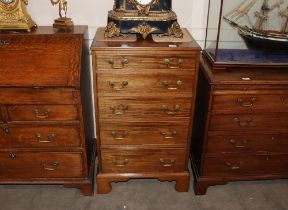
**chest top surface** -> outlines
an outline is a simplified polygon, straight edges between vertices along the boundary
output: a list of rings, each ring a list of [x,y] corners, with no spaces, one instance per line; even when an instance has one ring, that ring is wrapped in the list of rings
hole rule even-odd
[[[158,51],[167,50],[176,51],[180,50],[185,51],[189,51],[193,50],[195,51],[199,51],[202,49],[201,48],[193,38],[191,42],[154,42],[153,40],[149,39],[138,39],[138,40],[134,42],[116,41],[102,41],[104,40],[99,41],[95,38],[97,37],[96,35],[91,46],[91,51],[104,50],[129,50],[133,51],[144,50],[153,50]],[[97,33],[99,33],[100,29],[98,29]]]

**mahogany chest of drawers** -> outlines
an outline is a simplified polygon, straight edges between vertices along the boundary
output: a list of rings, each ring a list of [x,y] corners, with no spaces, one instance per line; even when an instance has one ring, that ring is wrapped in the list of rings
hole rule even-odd
[[[230,181],[243,180],[273,179],[288,178],[288,72],[284,70],[267,69],[263,73],[263,69],[248,69],[222,70],[212,71],[205,60],[201,60],[198,86],[197,101],[194,128],[191,151],[192,165],[195,177],[195,182],[194,186],[196,194],[205,194],[208,187],[212,185],[224,184]]]
[[[87,34],[88,26],[76,26],[73,33],[55,33],[52,27],[39,27],[34,33],[0,33],[0,40],[0,172],[0,184],[62,184],[66,186],[80,188],[85,195],[92,195],[93,191],[94,145],[93,134],[92,101],[90,80],[88,47],[85,43],[84,39]]]
[[[188,166],[192,119],[194,111],[196,80],[198,73],[198,65],[200,49],[195,41],[187,43],[179,43],[172,47],[167,43],[155,43],[151,41],[140,40],[136,42],[109,42],[99,41],[95,38],[91,48],[93,57],[95,105],[97,130],[99,167],[96,180],[98,193],[107,193],[111,191],[111,182],[126,181],[132,178],[154,178],[164,181],[176,181],[176,191],[187,191],[189,187],[189,175]]]

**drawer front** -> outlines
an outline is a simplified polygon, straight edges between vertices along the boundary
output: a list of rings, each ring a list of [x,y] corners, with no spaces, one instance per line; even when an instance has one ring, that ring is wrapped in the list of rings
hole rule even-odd
[[[224,115],[212,115],[210,121],[210,130],[224,130],[228,131],[233,130],[237,131],[237,130],[241,131],[250,130],[261,130],[259,131],[271,130],[275,131],[276,130],[280,130],[287,131],[288,126],[287,121],[288,123],[288,114],[267,114],[263,115],[259,114],[250,114],[252,115],[247,114],[231,115],[226,114]]]
[[[129,96],[134,95],[138,96],[139,94],[148,96],[162,93],[164,96],[170,95],[181,94],[187,96],[187,97],[192,96],[192,91],[195,85],[195,80],[194,75],[190,74],[159,74],[161,75],[151,74],[142,75],[136,74],[97,74],[97,82],[98,96]]]
[[[206,158],[204,162],[204,167],[203,176],[222,176],[224,177],[246,175],[261,175],[265,174],[268,175],[279,174],[284,175],[284,174],[288,175],[288,155],[273,155],[275,156],[269,155],[239,155],[235,156],[226,156],[214,158]]]
[[[160,69],[181,70],[187,70],[191,71],[191,70],[195,71],[196,69],[198,54],[192,52],[188,55],[183,55],[175,56],[175,54],[162,52],[156,55],[152,50],[149,54],[146,50],[143,54],[139,54],[138,56],[129,54],[121,53],[121,55],[96,55],[97,63],[97,71],[106,70],[120,71],[125,70],[139,71],[147,69],[162,70]]]
[[[0,132],[0,147],[11,148],[39,148],[62,147],[80,147],[81,145],[80,132],[79,127],[67,126],[45,126],[41,125],[41,126],[37,125],[25,126],[3,125]]]
[[[122,145],[134,145],[141,146],[150,145],[178,147],[187,147],[188,133],[188,129],[189,123],[170,122],[156,123],[124,123],[104,123],[100,124],[100,128],[101,146],[114,146],[118,147]]]
[[[82,38],[79,36],[55,36],[51,35],[39,36],[9,36],[1,35],[1,40],[6,40],[8,44],[0,47],[0,78],[1,86],[60,86],[71,84],[79,84],[79,76],[82,52]],[[17,62],[14,61],[16,57]]]
[[[121,98],[121,99],[114,97],[98,97],[99,111],[99,116],[100,120],[103,119],[118,120],[124,122],[128,120],[137,121],[147,120],[151,121],[168,120],[177,120],[175,119],[186,121],[190,120],[191,102],[191,98],[177,98],[155,99],[149,98]]]
[[[242,112],[260,111],[265,112],[288,112],[288,95],[255,95],[249,95],[245,94],[247,95],[220,95],[214,96],[213,101],[212,110],[217,111],[224,111],[237,113]]]
[[[72,178],[83,177],[83,159],[81,153],[47,152],[12,152],[0,152],[0,178],[2,179],[41,178]]]
[[[242,133],[242,135],[228,134],[227,135],[218,133],[214,133],[213,135],[209,135],[207,141],[208,142],[206,152],[209,154],[227,153],[234,152],[259,152],[263,151],[272,152],[277,152],[288,153],[288,134],[266,134],[260,133],[256,134],[246,133]]]
[[[19,89],[15,88],[0,88],[0,98],[1,104],[77,104],[79,100],[80,96],[80,91],[74,89],[58,88],[57,89],[51,88],[23,88]]]
[[[188,150],[182,149],[149,150],[133,150],[135,151],[127,150],[107,150],[103,149],[101,152],[102,164],[102,173],[134,173],[170,172],[182,172],[187,170],[186,161],[187,154]]]
[[[70,121],[76,120],[78,119],[78,115],[77,106],[73,105],[16,105],[14,106],[7,106],[7,110],[9,118],[9,121],[62,121],[66,120],[67,121],[72,120]]]

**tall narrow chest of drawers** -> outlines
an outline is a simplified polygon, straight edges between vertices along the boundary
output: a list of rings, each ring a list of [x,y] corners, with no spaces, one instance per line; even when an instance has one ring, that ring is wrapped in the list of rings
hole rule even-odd
[[[98,193],[107,193],[111,191],[111,182],[126,181],[132,178],[154,178],[164,181],[176,181],[176,191],[187,191],[189,184],[188,160],[191,132],[192,120],[194,109],[195,91],[200,48],[195,42],[170,44],[142,40],[135,42],[107,42],[94,40],[91,48],[93,57],[94,75],[94,89],[96,101],[95,102],[99,159],[97,181]]]
[[[284,70],[268,69],[250,69],[244,68],[240,69],[211,71],[211,68],[205,60],[201,60],[201,69],[199,76],[196,110],[194,128],[191,151],[192,163],[195,176],[195,194],[205,194],[208,187],[212,185],[224,184],[230,181],[244,180],[275,179],[288,178],[288,72]]]
[[[93,134],[90,130],[93,128],[92,105],[90,82],[88,46],[84,42],[87,32],[87,26],[76,26],[74,32],[64,33],[55,33],[52,27],[39,27],[34,33],[0,33],[0,40],[0,158],[0,184],[63,184],[68,187],[80,188],[84,194],[89,195],[93,194],[93,170],[94,166],[93,143]]]

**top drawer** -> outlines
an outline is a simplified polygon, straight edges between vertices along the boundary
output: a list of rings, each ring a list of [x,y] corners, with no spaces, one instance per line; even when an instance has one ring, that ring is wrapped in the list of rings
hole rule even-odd
[[[288,112],[288,91],[262,91],[262,93],[259,91],[251,91],[245,92],[239,91],[235,91],[227,95],[214,95],[213,100],[212,108],[213,112],[225,112],[238,113],[259,112]]]
[[[152,69],[159,70],[163,69],[168,70],[166,69],[175,70],[195,70],[198,59],[196,53],[191,52],[191,54],[183,55],[168,54],[166,55],[161,52],[161,55],[153,55],[153,51],[150,54],[146,52],[146,55],[131,55],[127,54],[117,55],[96,55],[97,63],[97,71],[106,70],[119,70],[121,71],[126,70],[135,71]]]
[[[79,79],[82,51],[82,36],[60,36],[44,35],[26,36],[5,34],[0,36],[0,40],[4,43],[0,47],[0,82],[1,86],[56,86],[79,85]]]

